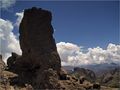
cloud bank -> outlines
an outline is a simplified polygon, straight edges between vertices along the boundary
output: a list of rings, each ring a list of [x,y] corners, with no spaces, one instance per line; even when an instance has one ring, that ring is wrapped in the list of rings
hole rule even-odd
[[[2,54],[3,58],[3,59],[6,63],[7,58],[10,56],[11,56],[11,52],[14,52],[20,55],[22,54],[19,43],[19,40],[16,38],[18,38],[18,34],[15,35],[13,32],[13,30],[15,26],[19,27],[19,25],[23,17],[23,12],[20,12],[15,14],[17,17],[16,22],[14,24],[8,20],[3,20],[5,19],[0,18],[0,54]],[[1,4],[4,5],[3,8],[7,8],[8,6],[12,5],[12,2],[14,1],[10,0],[11,1],[7,2],[8,0],[3,1],[5,0],[1,1],[5,4]]]
[[[6,63],[6,59],[11,55],[11,52],[16,52],[17,54],[21,54],[20,45],[19,47],[19,42],[16,38],[16,36],[12,33],[14,32],[12,32],[14,27],[12,23],[13,22],[11,22],[7,20],[1,19],[0,17],[0,54],[2,54],[4,60]]]
[[[17,0],[0,0],[0,8],[6,9],[14,5],[16,1]]]
[[[83,48],[79,46],[75,45],[77,44],[70,43],[60,42],[61,43],[57,43],[57,49],[62,61],[62,65],[68,65],[77,66],[81,65],[94,64],[109,63],[115,62],[116,63],[120,63],[120,45],[117,45],[110,43],[105,50],[99,47],[93,48],[88,48],[87,52],[85,53],[83,52]]]

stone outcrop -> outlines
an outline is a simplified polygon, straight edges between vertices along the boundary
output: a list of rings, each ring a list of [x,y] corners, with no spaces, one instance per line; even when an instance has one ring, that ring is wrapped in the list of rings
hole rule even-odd
[[[79,79],[80,84],[84,84],[82,83],[85,81],[85,77],[83,76],[82,75]]]
[[[56,86],[54,85],[58,83],[57,82],[56,80],[59,78],[58,75],[60,71],[61,67],[61,63],[60,58],[58,54],[55,41],[53,37],[54,30],[51,24],[52,16],[51,12],[38,8],[32,7],[34,8],[28,9],[27,8],[24,12],[24,16],[20,24],[19,32],[20,34],[20,38],[19,36],[20,42],[20,46],[22,50],[22,56],[18,58],[17,58],[18,56],[14,54],[14,55],[8,59],[8,67],[13,71],[18,74],[19,74],[20,82],[25,83],[29,83],[31,84],[36,88],[58,88],[57,84]],[[53,81],[52,82],[50,78],[52,78]],[[52,71],[51,73],[49,70],[49,69]],[[49,74],[50,72],[50,76]],[[13,67],[15,68],[12,68]]]
[[[24,13],[24,16],[20,25],[20,30],[19,28],[20,36],[20,44],[22,51],[22,59],[19,60],[18,63],[24,63],[21,65],[28,65],[24,67],[34,68],[38,68],[38,66],[40,71],[47,69],[52,68],[57,71],[60,71],[61,65],[60,58],[57,52],[57,50],[54,38],[53,37],[53,28],[51,24],[52,17],[51,12],[44,10],[43,10],[40,8],[38,9],[34,7],[31,9],[26,9]]]
[[[74,74],[76,74],[79,79],[82,75],[84,78],[87,78],[85,79],[91,82],[95,82],[96,78],[96,77],[95,73],[91,70],[83,68],[75,67],[73,73]]]
[[[52,17],[51,12],[44,10],[33,7],[32,9],[26,9],[24,13],[24,16],[20,25],[20,30],[19,28],[20,35],[19,40],[20,38],[20,44],[22,51],[23,54],[22,55],[23,59],[19,61],[22,63],[24,63],[24,65],[30,65],[30,67],[34,68],[39,66],[39,68],[41,71],[49,68],[53,68],[55,70],[60,71],[61,65],[60,58],[57,52],[56,45],[55,41],[53,37],[53,28],[51,24]]]
[[[67,71],[65,69],[61,68],[59,75],[59,79],[62,80],[67,80],[68,79],[67,75],[68,75]]]
[[[93,89],[97,89],[100,90],[100,84],[98,83],[94,83],[93,85]]]
[[[10,56],[7,60],[7,65],[11,71],[12,70],[15,68],[15,64],[16,60],[21,56],[15,53],[13,51],[11,57]]]
[[[109,86],[108,87],[120,88],[120,86],[118,82],[120,82],[120,67],[116,68],[115,69],[104,72],[104,73],[100,78],[99,76],[100,81],[98,81],[102,84],[101,85]]]

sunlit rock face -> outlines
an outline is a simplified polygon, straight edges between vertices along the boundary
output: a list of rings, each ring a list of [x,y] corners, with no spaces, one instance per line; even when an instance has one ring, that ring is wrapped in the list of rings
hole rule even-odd
[[[2,55],[0,55],[0,77],[3,70],[4,70],[6,66],[3,60],[2,59]]]

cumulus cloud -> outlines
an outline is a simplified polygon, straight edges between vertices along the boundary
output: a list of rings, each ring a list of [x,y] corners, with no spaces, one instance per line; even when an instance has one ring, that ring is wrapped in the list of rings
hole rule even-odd
[[[115,63],[120,63],[120,45],[117,45],[110,43],[105,50],[99,47],[93,48],[88,48],[87,52],[85,54],[82,49],[83,49],[83,48],[75,44],[71,43],[59,42],[61,43],[57,43],[57,49],[62,61],[62,65],[68,65],[77,66],[82,65],[93,64],[108,63],[117,62]]]
[[[19,12],[15,14],[17,16],[17,20],[16,21],[15,26],[19,27],[21,21],[23,17],[24,12]]]
[[[15,4],[16,0],[0,0],[0,5],[1,3],[0,8],[6,9],[10,7]]]
[[[83,52],[84,50],[85,49],[81,46],[75,45],[77,44],[62,42],[60,42],[55,45],[57,45],[57,49],[62,61],[62,65],[70,65],[75,66],[91,64],[109,63],[113,62],[118,63],[120,63],[120,45],[116,45],[111,43],[109,44],[108,45],[106,49],[104,49],[98,46],[99,47],[93,48],[89,48],[88,47],[87,52]],[[17,37],[17,33],[15,36],[13,32],[12,33],[14,26],[18,26],[19,28],[19,25],[23,17],[23,12],[18,12],[20,13],[16,13],[17,19],[15,24],[14,24],[11,22],[7,20],[0,19],[0,54],[4,55],[3,56],[3,58],[6,62],[6,60],[11,54],[11,52],[16,52],[17,54],[21,54],[21,50],[19,44],[19,40],[15,37]]]
[[[18,34],[16,34],[16,35],[12,32],[15,26],[19,27],[19,25],[23,17],[23,12],[20,12],[15,14],[17,16],[16,23],[14,24],[8,20],[3,20],[5,19],[0,18],[0,54],[2,54],[3,58],[3,59],[6,63],[7,58],[10,56],[11,56],[11,52],[14,52],[21,55],[21,53],[22,53],[20,48],[19,41],[17,38],[18,38]]]
[[[6,63],[6,59],[11,55],[11,52],[16,52],[17,54],[21,54],[20,45],[19,47],[19,42],[16,38],[16,37],[13,32],[12,32],[14,27],[12,23],[13,22],[11,22],[7,20],[1,19],[0,17],[0,54],[2,54],[3,58],[3,59]]]

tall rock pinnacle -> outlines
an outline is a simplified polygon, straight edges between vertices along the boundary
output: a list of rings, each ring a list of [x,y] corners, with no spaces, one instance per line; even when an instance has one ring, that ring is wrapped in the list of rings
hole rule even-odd
[[[20,25],[20,30],[19,28],[20,36],[20,45],[23,53],[22,55],[25,59],[22,61],[24,62],[32,64],[32,66],[33,68],[37,66],[38,65],[42,71],[42,69],[54,68],[52,69],[59,71],[61,66],[60,58],[57,51],[56,46],[55,39],[54,41],[53,34],[53,28],[51,24],[52,17],[51,12],[33,7],[32,9],[26,9],[24,13],[24,16]]]
[[[58,83],[57,82],[58,77],[61,67],[61,63],[60,58],[58,54],[55,41],[53,37],[53,28],[51,24],[52,16],[50,11],[44,10],[40,8],[39,9],[34,7],[30,9],[26,9],[24,12],[24,16],[20,24],[19,32],[20,34],[20,38],[19,36],[20,42],[20,46],[22,50],[22,56],[17,58],[14,60],[14,64],[15,72],[17,72],[19,74],[21,82],[26,83],[30,83],[35,88],[43,89],[44,88],[58,88],[57,84],[56,86],[54,85]],[[51,76],[53,81],[50,80]],[[12,56],[11,58],[13,58]],[[53,82],[55,83],[52,83]]]

